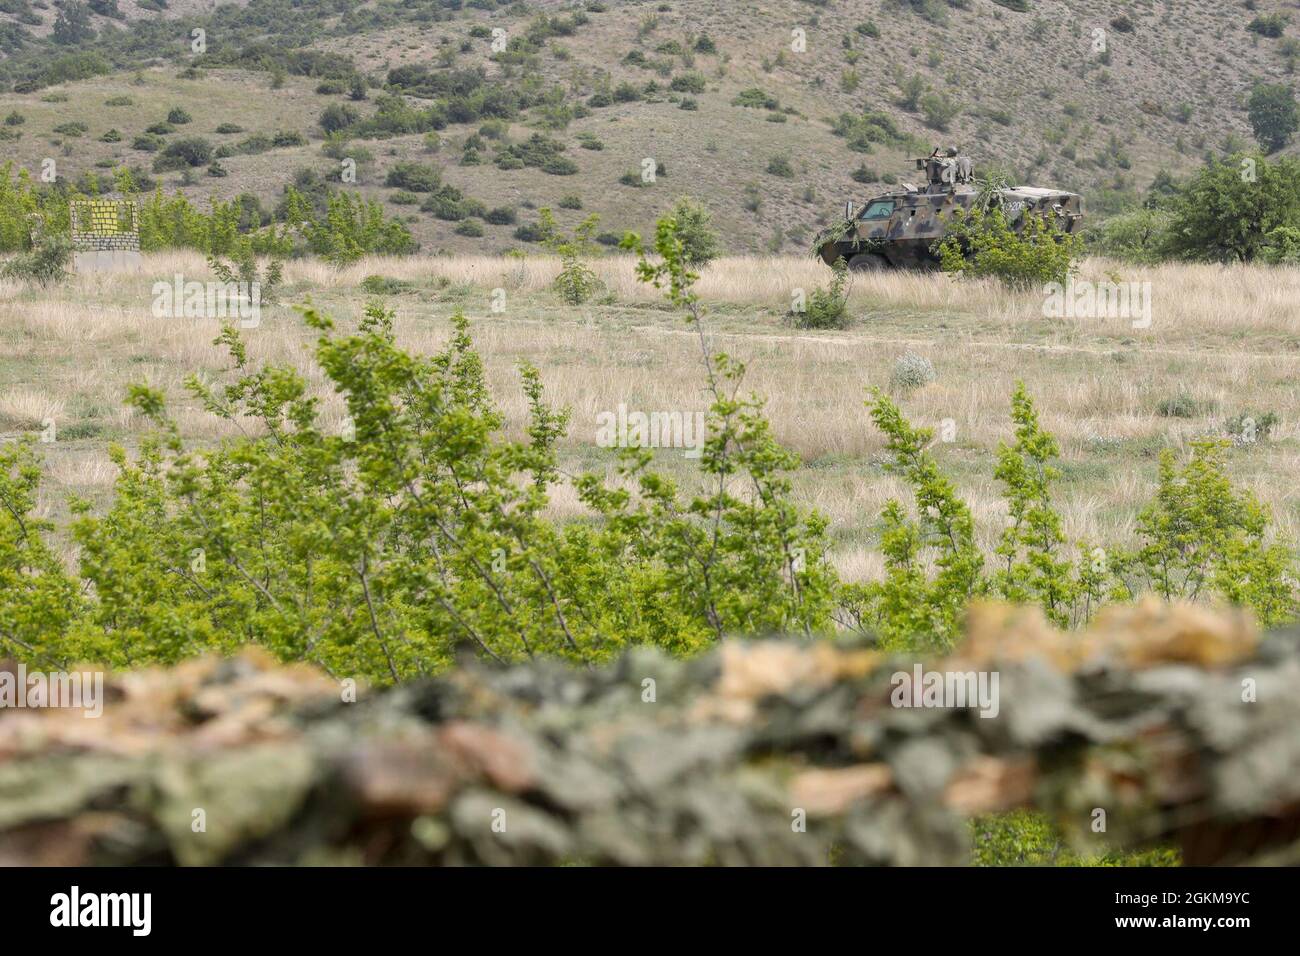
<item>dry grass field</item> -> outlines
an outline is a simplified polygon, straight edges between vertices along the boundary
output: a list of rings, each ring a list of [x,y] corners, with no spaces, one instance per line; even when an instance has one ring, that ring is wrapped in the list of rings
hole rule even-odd
[[[986,545],[1001,529],[1003,507],[992,473],[998,443],[1009,438],[1008,399],[1015,382],[1023,379],[1064,450],[1059,498],[1070,535],[1107,543],[1127,540],[1137,508],[1150,498],[1159,450],[1223,431],[1232,416],[1273,413],[1281,419],[1268,438],[1232,451],[1232,474],[1271,506],[1281,533],[1300,539],[1300,506],[1295,479],[1300,457],[1295,431],[1300,345],[1300,270],[1178,265],[1141,269],[1088,259],[1080,278],[1151,282],[1151,327],[1136,330],[1129,319],[1051,319],[1043,317],[1043,296],[931,274],[856,276],[849,294],[852,328],[836,332],[797,331],[785,318],[794,290],[825,286],[830,272],[808,258],[726,258],[704,269],[699,284],[712,346],[748,363],[747,387],[765,396],[777,438],[799,453],[798,493],[831,518],[838,564],[851,577],[870,576],[878,566],[874,528],[880,508],[901,486],[882,470],[882,443],[863,406],[872,385],[887,389],[898,357],[911,351],[933,362],[936,381],[897,398],[913,421],[933,426],[951,418],[956,440],[933,446],[938,458],[972,503]],[[370,274],[409,282],[405,290],[382,300],[396,311],[400,341],[419,352],[436,349],[447,339],[451,314],[464,310],[511,428],[518,429],[525,408],[515,369],[522,360],[539,366],[552,401],[573,410],[563,455],[568,472],[609,467],[615,453],[596,444],[597,415],[623,404],[634,411],[704,411],[699,342],[680,314],[665,307],[654,289],[637,285],[627,256],[596,261],[605,289],[586,307],[567,307],[550,288],[559,264],[551,258],[462,257],[367,260],[343,270],[312,261],[290,263],[280,304],[263,308],[259,326],[243,332],[254,359],[306,366],[311,336],[292,306],[309,301],[347,328],[371,299],[358,285]],[[186,397],[181,382],[193,371],[215,381],[227,366],[223,352],[210,344],[220,328],[218,320],[155,318],[150,309],[155,280],[211,278],[201,256],[155,253],[140,274],[89,274],[44,291],[0,282],[0,438],[38,429],[46,418],[56,421],[56,441],[44,446],[47,474],[42,507],[51,516],[65,515],[70,492],[103,501],[115,477],[106,453],[109,442],[135,445],[143,427],[121,403],[127,383],[141,380],[166,390],[185,435],[196,442],[217,442],[227,431]],[[659,450],[660,467],[689,480],[694,464],[679,450]],[[580,514],[576,499],[560,497],[552,503],[559,514]],[[342,401],[326,393],[325,412],[341,421]],[[494,289],[505,290],[505,311],[490,308]]]

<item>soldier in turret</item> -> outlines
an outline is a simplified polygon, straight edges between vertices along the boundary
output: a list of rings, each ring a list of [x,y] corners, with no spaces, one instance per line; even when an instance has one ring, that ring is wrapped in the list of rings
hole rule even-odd
[[[950,147],[947,152],[948,160],[953,172],[951,181],[957,184],[965,184],[970,183],[973,177],[972,163],[969,157],[959,154],[955,147]]]

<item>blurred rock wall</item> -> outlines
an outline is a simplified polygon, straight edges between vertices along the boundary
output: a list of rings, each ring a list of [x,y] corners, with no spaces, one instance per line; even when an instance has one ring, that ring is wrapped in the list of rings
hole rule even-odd
[[[964,864],[970,815],[1028,805],[1049,813],[1079,847],[1092,852],[1159,839],[1179,842],[1186,863],[1300,862],[1300,642],[1293,632],[1258,638],[1246,620],[1233,614],[1145,604],[1107,612],[1088,632],[1058,633],[1030,611],[988,605],[972,610],[966,643],[948,659],[917,662],[834,642],[734,642],[687,662],[639,648],[607,668],[585,671],[543,661],[502,671],[470,665],[439,679],[388,689],[352,689],[305,666],[278,666],[259,653],[107,676],[103,716],[89,719],[76,709],[0,709],[0,862],[8,864],[721,864]]]

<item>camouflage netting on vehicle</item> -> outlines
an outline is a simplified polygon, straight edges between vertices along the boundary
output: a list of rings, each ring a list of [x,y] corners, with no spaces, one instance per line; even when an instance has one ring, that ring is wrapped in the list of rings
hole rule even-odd
[[[496,671],[469,665],[437,680],[362,694],[350,704],[337,683],[304,666],[277,666],[255,653],[109,677],[104,715],[91,720],[74,711],[0,710],[0,862],[14,864],[231,863],[960,864],[968,861],[968,815],[1021,806],[1040,807],[1089,850],[1164,838],[1180,842],[1186,863],[1300,862],[1300,641],[1294,632],[1257,639],[1243,618],[1203,610],[1145,605],[1111,611],[1086,633],[1057,633],[1032,612],[993,606],[976,609],[960,651],[926,669],[999,673],[997,716],[966,708],[893,707],[893,674],[912,671],[913,663],[833,642],[736,642],[688,662],[640,648],[605,669],[583,671],[545,662]],[[1092,832],[1097,808],[1106,811],[1107,834]]]

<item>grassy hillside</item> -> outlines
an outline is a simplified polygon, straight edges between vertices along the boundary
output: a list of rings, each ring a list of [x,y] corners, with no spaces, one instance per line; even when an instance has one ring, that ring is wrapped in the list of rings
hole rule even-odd
[[[1295,3],[1123,2],[1032,0],[884,0],[776,3],[769,0],[557,3],[382,2],[255,0],[216,9],[196,0],[96,3],[123,19],[90,11],[81,35],[55,43],[56,6],[36,0],[0,1],[2,113],[23,119],[0,127],[0,154],[36,172],[48,158],[68,183],[124,165],[148,171],[159,153],[134,147],[176,107],[192,119],[156,136],[155,146],[197,136],[226,151],[219,178],[202,165],[153,177],[196,200],[252,193],[269,209],[299,171],[338,177],[341,159],[322,154],[321,113],[333,104],[370,118],[387,83],[420,110],[477,71],[485,88],[523,97],[507,118],[447,116],[434,152],[424,131],[349,140],[359,163],[356,187],[406,221],[425,252],[496,253],[528,245],[514,234],[543,205],[557,209],[562,224],[599,214],[598,232],[645,230],[677,194],[692,193],[708,204],[734,253],[797,252],[846,198],[860,199],[910,175],[906,158],[935,145],[956,144],[975,158],[977,171],[1003,168],[1019,180],[1079,190],[1094,216],[1136,201],[1162,171],[1182,174],[1210,156],[1253,142],[1242,102],[1255,80],[1290,82],[1296,27],[1283,25],[1277,38],[1247,28],[1260,17],[1292,14]],[[515,213],[516,223],[445,220],[419,208],[424,195],[384,185],[395,164],[428,163],[467,198]],[[555,141],[567,175],[494,163],[502,151],[538,133]],[[390,70],[424,67],[420,83],[396,87]],[[260,149],[279,134],[297,133],[304,144]],[[194,28],[205,29],[206,53],[189,48]],[[364,100],[352,100],[352,75],[364,77]],[[659,171],[652,185],[639,178],[646,163]],[[508,46],[494,53],[494,28]]]

